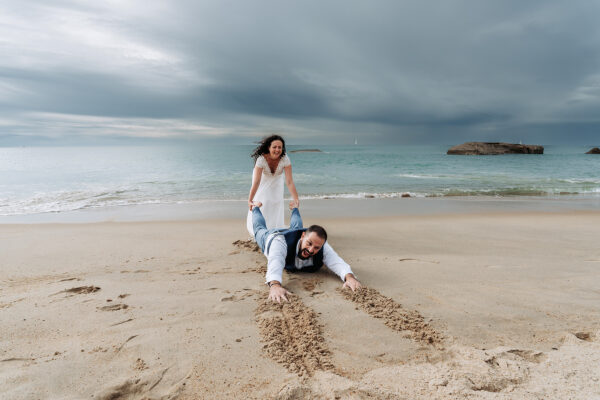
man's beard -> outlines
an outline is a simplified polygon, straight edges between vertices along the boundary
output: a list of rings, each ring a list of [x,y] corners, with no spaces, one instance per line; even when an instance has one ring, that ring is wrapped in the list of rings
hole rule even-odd
[[[314,254],[310,254],[307,249],[300,249],[299,255],[299,258],[304,260],[309,258]]]

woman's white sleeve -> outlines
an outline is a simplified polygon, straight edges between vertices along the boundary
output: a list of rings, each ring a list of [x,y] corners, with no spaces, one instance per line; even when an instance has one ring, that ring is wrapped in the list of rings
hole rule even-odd
[[[256,161],[255,166],[255,167],[264,168],[262,169],[268,168],[268,166],[264,157],[263,156],[259,156]]]
[[[287,155],[285,155],[282,159],[283,166],[284,168],[291,165],[291,161]]]

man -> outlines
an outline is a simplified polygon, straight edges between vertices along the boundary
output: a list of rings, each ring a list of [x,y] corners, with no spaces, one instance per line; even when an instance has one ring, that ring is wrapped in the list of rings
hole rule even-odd
[[[290,293],[282,285],[282,273],[284,268],[291,272],[315,272],[325,265],[344,281],[343,287],[348,287],[353,291],[362,287],[354,275],[349,265],[342,259],[338,255],[327,242],[327,233],[321,226],[313,225],[307,229],[303,228],[302,220],[298,208],[298,203],[293,201],[289,204],[292,211],[289,229],[267,229],[265,221],[260,209],[262,202],[252,202],[252,213],[253,227],[256,241],[268,260],[266,283],[270,286],[268,299],[279,302],[288,300],[286,296]]]

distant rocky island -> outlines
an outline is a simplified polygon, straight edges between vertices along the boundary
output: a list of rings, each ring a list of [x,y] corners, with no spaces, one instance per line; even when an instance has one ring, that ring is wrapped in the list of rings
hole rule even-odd
[[[600,148],[596,147],[593,148],[584,154],[600,154]]]
[[[497,142],[467,142],[462,144],[454,146],[447,151],[447,155],[491,155],[514,154],[543,154],[544,147],[539,145],[528,145]]]
[[[298,150],[292,150],[288,152],[291,153],[296,153],[313,152],[322,152],[321,150],[317,149],[300,149]]]

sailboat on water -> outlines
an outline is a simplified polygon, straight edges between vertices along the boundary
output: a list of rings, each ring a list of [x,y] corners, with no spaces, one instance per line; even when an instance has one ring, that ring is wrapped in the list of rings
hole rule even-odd
[[[354,142],[354,145],[357,145],[358,144],[358,140],[356,136]]]

